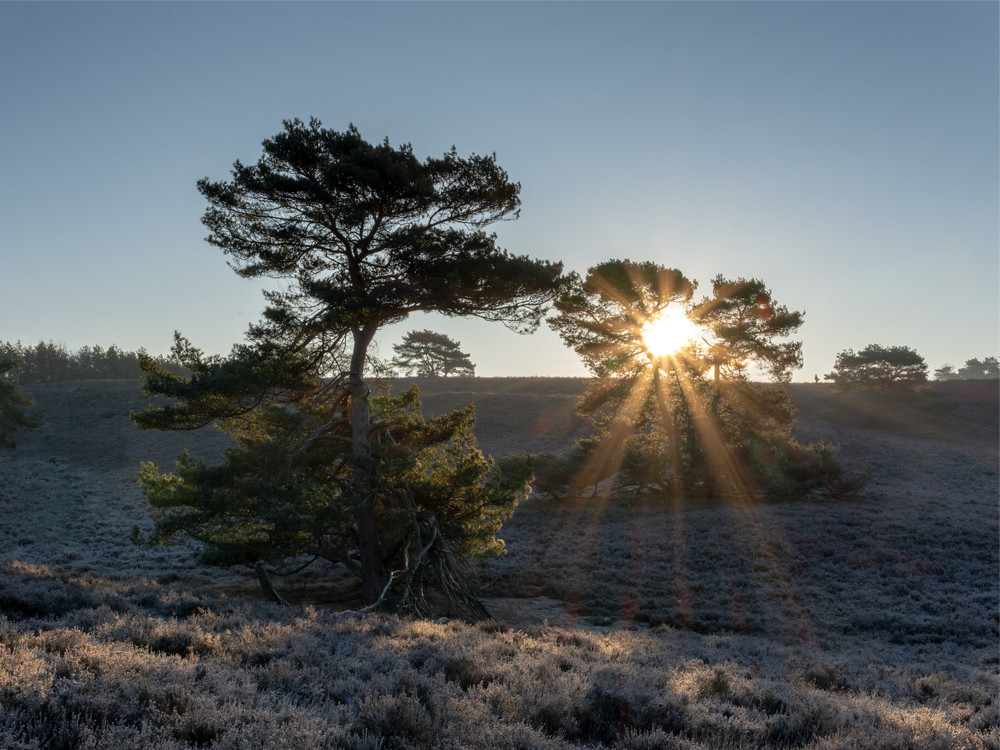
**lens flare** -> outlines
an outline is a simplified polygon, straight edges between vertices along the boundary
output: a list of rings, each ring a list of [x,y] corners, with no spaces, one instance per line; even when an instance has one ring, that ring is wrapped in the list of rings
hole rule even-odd
[[[657,315],[649,319],[643,326],[641,332],[644,344],[650,353],[655,357],[669,356],[700,336],[700,329],[686,314],[680,306],[674,305],[664,309]]]

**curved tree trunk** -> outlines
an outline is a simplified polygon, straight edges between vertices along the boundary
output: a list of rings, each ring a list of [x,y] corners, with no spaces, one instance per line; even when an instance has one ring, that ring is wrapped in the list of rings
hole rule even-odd
[[[657,405],[664,428],[667,434],[668,445],[670,452],[672,474],[670,480],[670,490],[672,499],[677,502],[683,497],[683,469],[678,430],[675,420],[670,411],[665,390],[661,382],[661,374],[658,366],[653,373],[653,387]]]

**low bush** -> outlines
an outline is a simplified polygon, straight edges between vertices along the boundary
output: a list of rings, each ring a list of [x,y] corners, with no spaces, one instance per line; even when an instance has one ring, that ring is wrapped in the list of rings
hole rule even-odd
[[[768,498],[784,500],[804,497],[816,492],[826,493],[834,497],[845,497],[859,492],[869,481],[868,475],[849,473],[836,458],[837,448],[829,443],[822,442],[802,444],[793,439],[777,444],[769,444],[765,441],[754,442],[746,448],[747,459],[746,464],[757,480],[762,491]]]

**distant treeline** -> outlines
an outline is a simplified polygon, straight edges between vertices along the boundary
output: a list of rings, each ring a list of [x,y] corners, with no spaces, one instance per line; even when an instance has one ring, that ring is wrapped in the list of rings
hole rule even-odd
[[[113,344],[107,348],[85,346],[76,351],[69,351],[63,345],[52,342],[39,342],[33,345],[24,345],[19,341],[15,343],[0,342],[0,362],[11,358],[21,363],[12,373],[20,385],[71,380],[104,379],[125,379],[138,378],[143,374],[136,359],[143,350],[135,352],[122,350]],[[184,367],[165,357],[155,357],[156,361],[165,368],[181,374],[188,374]]]
[[[1000,364],[996,356],[988,357],[981,361],[975,358],[967,360],[964,366],[957,370],[951,365],[947,364],[936,370],[934,374],[936,380],[949,380],[992,379],[1000,377]]]

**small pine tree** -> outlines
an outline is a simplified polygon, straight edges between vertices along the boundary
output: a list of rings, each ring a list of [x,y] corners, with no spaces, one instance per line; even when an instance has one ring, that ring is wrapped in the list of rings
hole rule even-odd
[[[367,490],[351,480],[359,464],[379,474],[381,500],[375,517],[382,537],[383,562],[395,587],[396,609],[434,616],[425,594],[428,584],[444,591],[454,605],[483,617],[488,615],[464,581],[460,566],[465,559],[504,554],[503,542],[495,537],[501,525],[527,491],[527,471],[500,470],[478,450],[473,432],[474,406],[431,419],[422,416],[416,388],[398,397],[382,396],[371,399],[371,416],[379,436],[369,456],[357,456],[351,450],[350,427],[341,410],[330,417],[330,404],[306,398],[291,404],[273,404],[223,421],[223,428],[237,444],[223,455],[221,463],[212,466],[182,454],[173,473],[162,473],[151,463],[144,463],[139,479],[154,511],[156,526],[150,541],[160,543],[181,535],[201,542],[200,560],[211,565],[242,565],[256,570],[266,591],[269,587],[265,570],[279,572],[302,567],[302,559],[319,558],[344,565],[360,578],[354,508]]]
[[[406,334],[400,344],[393,346],[396,356],[393,360],[393,366],[409,375],[426,376],[475,375],[475,367],[467,353],[461,351],[459,343],[446,335],[426,330],[411,331]]]

